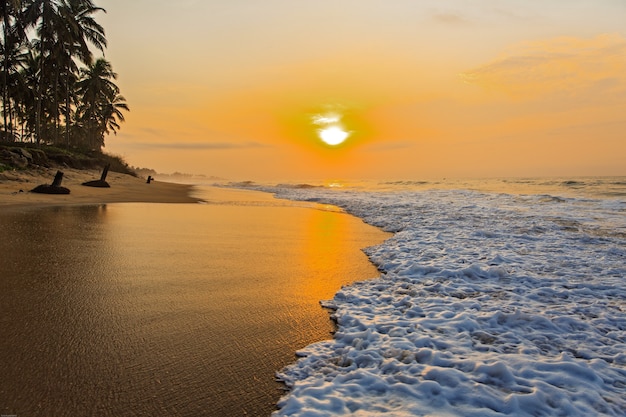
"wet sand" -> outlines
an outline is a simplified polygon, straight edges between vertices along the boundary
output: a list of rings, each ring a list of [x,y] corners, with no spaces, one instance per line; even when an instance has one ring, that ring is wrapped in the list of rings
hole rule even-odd
[[[323,209],[295,206],[262,193],[214,188],[197,189],[190,198],[188,186],[131,180],[127,190],[112,179],[109,198],[121,199],[128,189],[136,198],[154,198],[157,189],[161,198],[204,199],[207,204],[97,204],[100,189],[88,190],[80,197],[74,189],[87,188],[64,182],[73,192],[59,203],[56,195],[52,201],[21,202],[19,198],[31,198],[0,187],[0,230],[4,231],[0,246],[0,314],[4,335],[0,341],[3,381],[0,391],[1,413],[35,416],[118,415],[225,416],[251,415],[268,416],[281,394],[282,385],[274,381],[274,373],[295,360],[295,351],[313,342],[331,337],[332,323],[317,301],[330,298],[343,285],[378,275],[360,248],[381,242],[387,235],[348,215]],[[150,186],[148,194],[137,194]]]

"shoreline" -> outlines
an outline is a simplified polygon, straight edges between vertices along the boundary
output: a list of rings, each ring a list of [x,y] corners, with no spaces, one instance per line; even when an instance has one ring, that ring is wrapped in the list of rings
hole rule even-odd
[[[299,349],[332,338],[333,322],[318,301],[332,298],[339,289],[357,280],[372,278],[379,274],[360,249],[381,242],[384,234],[351,215],[278,202],[269,192],[198,187],[195,194],[208,203],[171,205],[117,204],[104,208],[104,200],[162,202],[201,201],[188,196],[193,186],[168,183],[148,183],[144,180],[115,173],[107,178],[112,189],[85,188],[80,182],[99,178],[99,172],[67,170],[62,185],[71,189],[71,195],[12,194],[16,188],[31,189],[48,178],[40,175],[9,181],[0,180],[0,207],[9,207],[0,218],[9,238],[2,241],[4,256],[0,264],[5,286],[2,302],[6,317],[15,317],[0,350],[9,365],[7,375],[14,383],[6,411],[12,414],[28,414],[28,405],[19,401],[25,393],[52,414],[69,404],[89,414],[106,409],[110,415],[133,411],[138,414],[196,416],[212,410],[221,415],[269,415],[275,411],[287,385],[275,379],[278,372],[296,363]],[[53,393],[39,381],[64,375]],[[48,202],[30,201],[34,197],[45,197]],[[149,194],[129,194],[133,188]],[[102,193],[118,189],[116,197]],[[114,396],[120,400],[112,403],[105,400]],[[79,191],[91,194],[77,198]],[[143,402],[147,395],[155,400]]]
[[[58,168],[42,168],[36,170],[14,171],[7,171],[0,173],[0,207],[7,208],[23,208],[27,207],[81,205],[116,203],[198,203],[203,200],[190,196],[194,186],[190,185],[166,182],[154,180],[148,185],[145,179],[134,177],[130,175],[110,171],[106,179],[111,188],[102,188],[85,186],[81,183],[100,178],[101,172],[96,170],[60,169],[64,174],[62,186],[70,189],[70,194],[64,195],[31,193],[32,189],[41,184],[51,184]]]

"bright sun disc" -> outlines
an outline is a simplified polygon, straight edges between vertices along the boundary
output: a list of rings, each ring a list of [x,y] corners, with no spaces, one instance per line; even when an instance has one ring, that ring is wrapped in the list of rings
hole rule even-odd
[[[338,145],[342,143],[346,140],[349,135],[350,134],[339,127],[335,126],[332,126],[327,128],[319,130],[319,135],[322,141],[329,145],[333,146]]]

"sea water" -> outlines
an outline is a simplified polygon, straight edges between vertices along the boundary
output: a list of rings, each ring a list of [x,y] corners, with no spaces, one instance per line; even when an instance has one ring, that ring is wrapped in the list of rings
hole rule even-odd
[[[261,188],[283,198],[336,205],[395,236],[365,251],[381,272],[379,277],[343,287],[332,299],[324,301],[338,325],[334,338],[311,345],[297,352],[301,358],[278,374],[291,391],[281,399],[276,416],[371,416],[383,414],[397,416],[626,416],[626,178],[586,178],[578,179],[551,179],[391,182],[329,182],[325,184],[287,184]]]

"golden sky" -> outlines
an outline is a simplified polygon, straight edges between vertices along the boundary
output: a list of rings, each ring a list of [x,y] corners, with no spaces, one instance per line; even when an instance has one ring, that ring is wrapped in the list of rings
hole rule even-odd
[[[411,179],[447,177],[626,175],[626,1],[620,0],[436,0],[100,0],[96,3],[108,11],[97,18],[106,29],[109,46],[106,55],[119,75],[118,84],[132,109],[118,134],[106,138],[106,151],[124,156],[131,165],[152,168],[163,173],[179,172],[212,175],[235,180],[376,179]],[[338,125],[349,135],[343,144],[332,147],[321,142],[319,132],[328,124]]]

